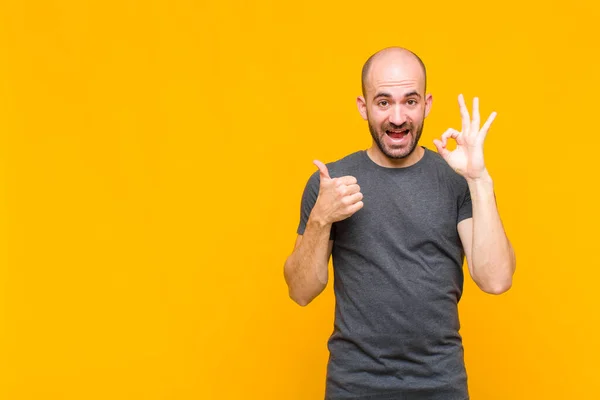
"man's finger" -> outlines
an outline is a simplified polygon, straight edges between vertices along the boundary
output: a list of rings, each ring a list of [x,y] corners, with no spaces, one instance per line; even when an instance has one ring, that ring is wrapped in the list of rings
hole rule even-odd
[[[462,94],[460,94],[458,98],[459,106],[460,111],[462,120],[462,133],[468,134],[470,125],[470,120],[469,113]]]
[[[445,159],[450,152],[451,151],[447,150],[441,141],[437,139],[434,139],[434,143],[436,147],[439,154]]]
[[[447,140],[450,138],[452,138],[456,140],[459,136],[460,134],[461,133],[456,130],[452,128],[449,128],[447,131],[442,134],[441,140],[445,148],[447,145]]]
[[[362,208],[364,205],[363,201],[359,201],[347,207],[348,212],[352,215],[353,214]]]
[[[351,195],[360,192],[360,186],[357,184],[351,184],[346,187],[346,194],[349,195]]]
[[[318,160],[314,160],[313,162],[318,168],[320,172],[320,176],[322,180],[324,178],[331,179],[329,175],[328,169],[325,164]]]
[[[359,201],[363,200],[363,194],[360,192],[356,193],[355,193],[345,198],[346,202],[346,204],[351,205],[356,203]]]
[[[485,139],[489,129],[497,114],[496,112],[492,112],[483,126],[480,131],[481,138],[482,140]]]
[[[336,183],[339,185],[353,185],[357,183],[357,179],[353,176],[343,176],[336,179]]]

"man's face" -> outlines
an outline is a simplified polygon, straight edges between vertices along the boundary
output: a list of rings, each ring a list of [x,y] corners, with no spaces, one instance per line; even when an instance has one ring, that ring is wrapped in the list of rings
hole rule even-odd
[[[429,110],[431,102],[431,96],[426,96],[424,92],[424,79],[422,69],[416,61],[390,62],[381,61],[372,65],[364,101],[364,114],[361,109],[361,113],[367,119],[370,131],[374,141],[381,152],[390,159],[401,159],[410,155],[418,144],[424,125],[424,120]]]

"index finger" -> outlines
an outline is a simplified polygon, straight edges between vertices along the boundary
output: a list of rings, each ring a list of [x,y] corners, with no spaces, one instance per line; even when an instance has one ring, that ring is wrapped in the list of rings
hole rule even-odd
[[[348,185],[352,185],[357,183],[357,179],[353,176],[343,176],[336,179],[339,185],[340,184]]]

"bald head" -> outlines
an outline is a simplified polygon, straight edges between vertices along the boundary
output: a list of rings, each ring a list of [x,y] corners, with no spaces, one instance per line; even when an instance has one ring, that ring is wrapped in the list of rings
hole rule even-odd
[[[402,64],[416,62],[419,64],[422,70],[423,76],[424,91],[426,91],[426,69],[422,59],[410,50],[400,47],[389,47],[383,49],[372,55],[369,58],[365,63],[362,69],[362,88],[363,96],[366,97],[367,88],[370,82],[370,74],[374,66],[381,64],[397,63]]]

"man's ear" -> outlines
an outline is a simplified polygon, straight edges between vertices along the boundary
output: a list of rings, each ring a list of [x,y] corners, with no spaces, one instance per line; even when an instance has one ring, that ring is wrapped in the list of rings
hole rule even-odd
[[[425,113],[425,117],[427,117],[430,111],[432,106],[433,98],[431,94],[427,94],[426,96]]]
[[[360,114],[363,119],[366,120],[368,119],[367,110],[367,105],[365,100],[363,96],[358,96],[356,102],[357,100],[357,106]]]

